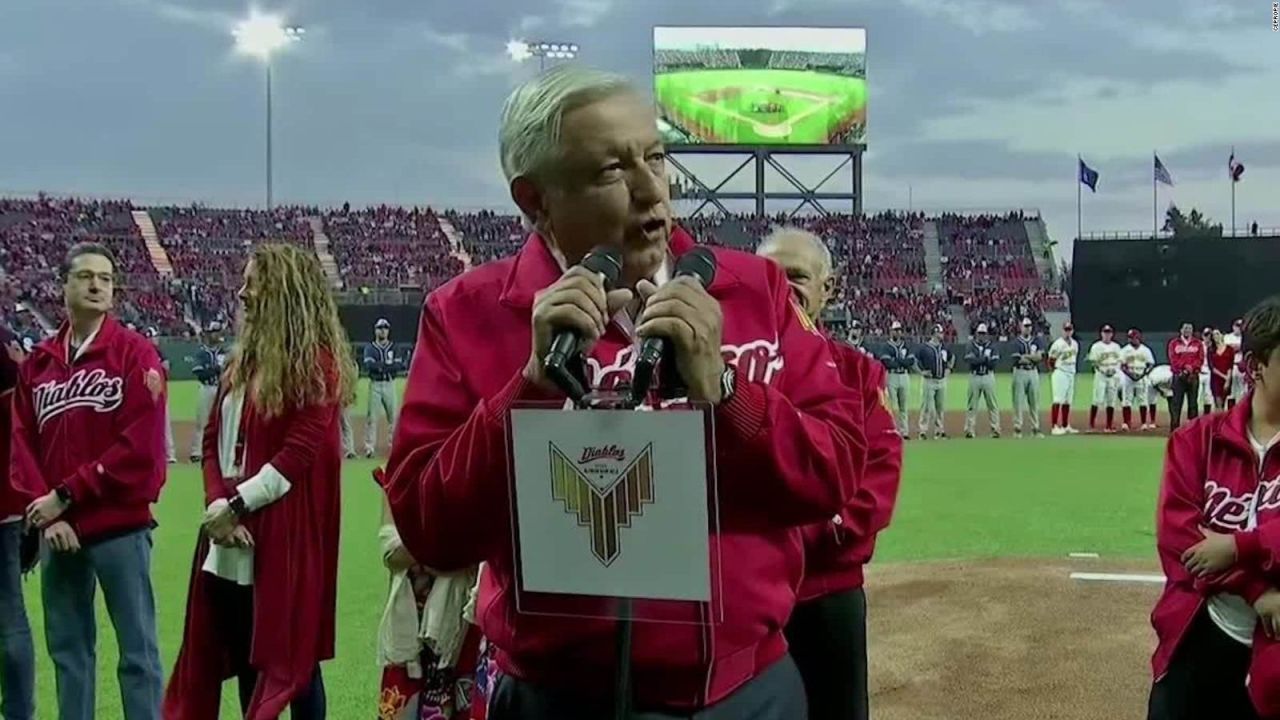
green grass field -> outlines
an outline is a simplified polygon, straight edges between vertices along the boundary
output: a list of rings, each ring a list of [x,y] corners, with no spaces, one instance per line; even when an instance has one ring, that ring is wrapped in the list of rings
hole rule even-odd
[[[667,120],[693,134],[699,141],[748,144],[826,144],[830,133],[858,113],[865,111],[867,90],[865,79],[818,72],[768,69],[744,69],[740,70],[695,70],[661,73],[655,77],[655,95]],[[694,126],[709,131],[714,138],[705,137]],[[780,110],[763,109],[771,105],[780,106]]]
[[[1153,556],[1154,508],[1163,443],[1159,438],[1077,437],[1036,440],[988,439],[908,443],[899,502],[893,524],[881,537],[876,562],[914,562],[946,558],[1035,557],[1061,558],[1075,551],[1097,552],[1108,558],[1145,559]],[[369,477],[374,461],[352,461],[345,476],[338,618],[338,657],[324,668],[332,718],[374,717],[380,670],[374,664],[375,637],[387,586],[376,539],[380,510],[380,494]],[[180,640],[191,557],[204,498],[198,471],[186,464],[173,467],[157,513],[153,575],[157,598],[162,657],[167,673],[174,661]],[[116,645],[104,610],[100,606],[98,719],[122,718],[115,676]],[[24,585],[37,646],[39,706],[37,717],[53,717],[54,675],[44,650],[37,572]],[[171,391],[174,419],[183,421],[193,415],[195,384],[176,382]],[[962,409],[965,383],[961,375],[949,387],[949,407]],[[233,686],[225,691],[223,718],[239,717],[232,706]],[[1077,390],[1077,408],[1088,405],[1088,376]],[[1009,398],[1009,377],[1001,376],[1001,402]]]

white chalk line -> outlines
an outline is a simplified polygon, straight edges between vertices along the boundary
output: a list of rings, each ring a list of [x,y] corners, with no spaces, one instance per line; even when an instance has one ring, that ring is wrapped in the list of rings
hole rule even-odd
[[[1158,574],[1093,573],[1084,572],[1073,572],[1068,576],[1073,580],[1107,582],[1118,582],[1163,584],[1166,580],[1165,576]]]
[[[1082,559],[1097,559],[1101,556],[1097,553],[1091,552],[1073,552],[1068,555],[1069,558]]]

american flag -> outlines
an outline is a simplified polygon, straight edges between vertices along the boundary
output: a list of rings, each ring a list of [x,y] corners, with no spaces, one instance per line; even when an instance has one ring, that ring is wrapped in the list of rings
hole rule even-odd
[[[1157,156],[1154,156],[1154,180],[1170,186],[1174,185],[1171,175]]]
[[[1229,159],[1229,174],[1233,182],[1239,182],[1241,177],[1244,173],[1245,167],[1242,163],[1235,159],[1233,151]]]

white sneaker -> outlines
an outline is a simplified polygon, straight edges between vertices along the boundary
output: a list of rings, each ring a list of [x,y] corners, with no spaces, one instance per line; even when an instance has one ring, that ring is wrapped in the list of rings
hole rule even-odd
[[[1051,435],[1056,436],[1062,436],[1067,434],[1067,430],[1062,427],[1056,426],[1051,429]]]
[[[1016,439],[1021,439],[1022,437],[1022,432],[1020,431],[1015,431],[1012,436]]]
[[[1122,423],[1120,427],[1120,431],[1123,432],[1128,432],[1130,428],[1128,424],[1126,423]]]
[[[1064,427],[1066,434],[1077,434],[1080,432],[1075,428],[1070,426]]]

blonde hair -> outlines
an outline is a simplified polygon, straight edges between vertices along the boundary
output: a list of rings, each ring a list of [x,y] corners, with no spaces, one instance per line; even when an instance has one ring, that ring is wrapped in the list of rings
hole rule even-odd
[[[254,405],[269,417],[303,406],[338,402],[344,407],[354,401],[356,368],[349,342],[338,316],[336,305],[317,257],[312,253],[292,245],[263,244],[252,255],[253,277],[252,312],[243,323],[226,371],[229,387],[252,389]]]

